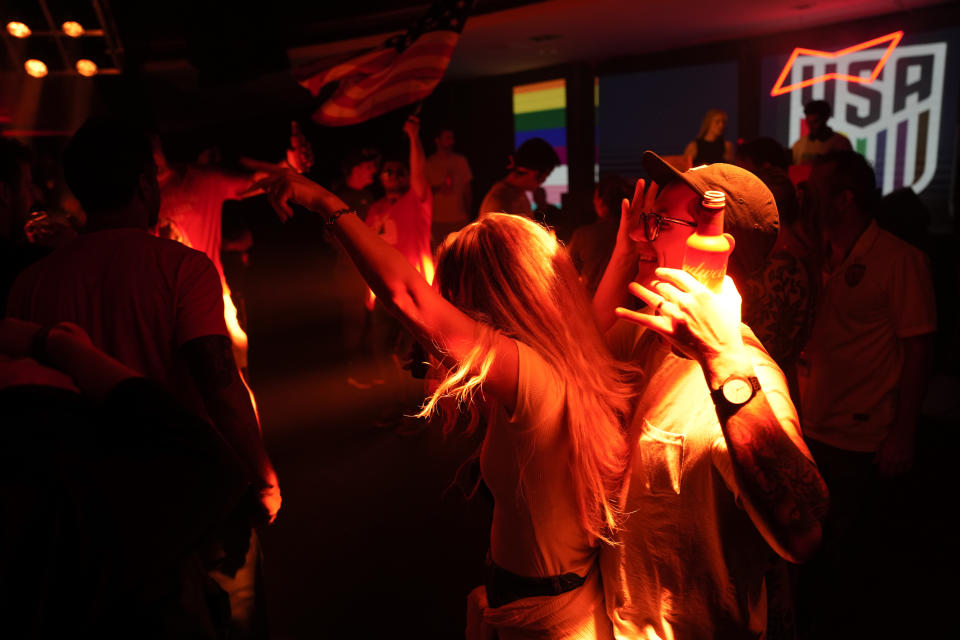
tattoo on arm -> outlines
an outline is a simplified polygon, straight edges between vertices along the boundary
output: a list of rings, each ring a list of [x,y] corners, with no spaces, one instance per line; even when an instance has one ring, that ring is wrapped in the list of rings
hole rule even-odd
[[[761,391],[754,399],[724,421],[721,417],[730,454],[734,461],[743,489],[758,511],[769,524],[785,534],[803,534],[817,525],[826,514],[829,502],[827,488],[814,463],[805,456],[784,432]]]

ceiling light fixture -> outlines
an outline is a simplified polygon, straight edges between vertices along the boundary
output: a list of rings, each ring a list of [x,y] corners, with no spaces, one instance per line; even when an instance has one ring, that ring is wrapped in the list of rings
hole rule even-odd
[[[23,64],[27,74],[35,78],[42,78],[48,75],[48,70],[47,66],[43,61],[36,59],[29,59]]]
[[[26,38],[31,35],[32,32],[30,28],[24,23],[16,21],[7,22],[6,29],[10,35],[16,38]]]
[[[62,24],[62,29],[64,34],[72,38],[78,38],[84,35],[85,31],[82,25],[75,21],[67,21]]]
[[[87,77],[96,76],[99,70],[96,63],[88,59],[78,59],[75,66],[77,72],[82,76]]]

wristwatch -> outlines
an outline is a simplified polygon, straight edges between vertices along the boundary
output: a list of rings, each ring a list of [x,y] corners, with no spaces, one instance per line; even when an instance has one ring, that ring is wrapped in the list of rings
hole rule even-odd
[[[741,407],[749,402],[761,388],[757,377],[738,374],[732,374],[715,390],[711,390],[711,396],[718,410],[728,415],[732,415]]]

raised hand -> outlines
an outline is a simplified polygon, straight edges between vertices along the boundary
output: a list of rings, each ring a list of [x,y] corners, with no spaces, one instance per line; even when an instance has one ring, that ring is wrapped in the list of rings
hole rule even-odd
[[[297,173],[302,174],[309,172],[314,162],[314,154],[313,149],[309,142],[300,129],[297,121],[291,121],[291,129],[290,146],[286,153],[286,164]]]
[[[647,186],[643,179],[639,179],[636,184],[634,196],[629,202],[625,198],[621,204],[621,219],[616,242],[618,251],[630,256],[631,260],[637,263],[638,269],[634,279],[639,282],[644,282],[650,279],[657,264],[656,254],[645,236],[642,213],[652,211],[658,191],[658,185],[652,182]]]
[[[652,210],[658,191],[657,183],[652,183],[646,188],[646,181],[638,178],[632,200],[624,199],[621,204],[621,219],[616,242],[618,249],[639,253],[638,244],[646,244],[643,227],[642,213]]]
[[[59,248],[67,244],[77,237],[78,233],[65,215],[43,212],[34,212],[24,226],[24,233],[30,243],[50,248]]]
[[[679,269],[657,268],[655,274],[658,279],[649,288],[634,282],[629,285],[630,292],[646,302],[653,313],[640,313],[620,307],[615,312],[617,316],[655,331],[663,336],[682,352],[702,364],[712,359],[744,350],[740,329],[740,317],[741,298],[733,282],[729,277],[725,277],[722,292],[715,294],[689,274]]]
[[[403,131],[412,139],[418,138],[420,130],[420,123],[419,119],[415,114],[408,117],[403,126]]]
[[[318,184],[302,176],[291,171],[287,171],[264,178],[256,182],[248,189],[246,193],[262,190],[267,196],[268,200],[282,220],[286,221],[294,214],[288,203],[292,202],[313,211],[324,213],[348,207],[337,197]]]

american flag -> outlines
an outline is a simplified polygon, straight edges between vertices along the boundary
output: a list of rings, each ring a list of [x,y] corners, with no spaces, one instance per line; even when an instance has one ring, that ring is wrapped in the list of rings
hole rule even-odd
[[[313,115],[314,121],[325,126],[342,126],[356,124],[426,98],[441,80],[449,63],[470,9],[473,0],[439,0],[433,4],[427,14],[405,33],[390,38],[381,46],[362,55],[317,73],[308,73],[299,82],[316,97],[326,85],[335,82],[339,83],[331,97],[326,100]]]

